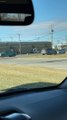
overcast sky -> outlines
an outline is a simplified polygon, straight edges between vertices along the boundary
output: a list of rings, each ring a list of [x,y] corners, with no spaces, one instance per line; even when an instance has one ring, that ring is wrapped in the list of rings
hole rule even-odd
[[[12,27],[8,26],[4,27],[0,26],[0,41],[16,41],[20,40],[18,38],[18,34],[21,34],[21,41],[47,41],[49,40],[50,42],[51,38],[50,34],[51,24],[52,24],[54,31],[54,43],[62,43],[64,42],[67,35],[67,12],[66,14],[67,10],[67,0],[32,0],[34,5],[35,15],[34,21],[33,24],[29,25],[31,26],[23,27],[24,26],[18,27],[20,26]]]

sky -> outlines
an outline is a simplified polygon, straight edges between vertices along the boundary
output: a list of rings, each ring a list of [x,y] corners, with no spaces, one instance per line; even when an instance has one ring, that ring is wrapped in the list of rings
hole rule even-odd
[[[0,39],[1,43],[3,41],[19,41],[18,33],[19,35],[20,33],[20,37],[21,41],[25,42],[27,41],[31,42],[32,41],[51,41],[51,25],[54,31],[53,36],[53,43],[55,44],[59,43],[58,44],[66,42],[67,36],[67,12],[66,14],[67,10],[67,0],[32,0],[33,2],[33,3],[35,14],[34,22],[29,26],[24,26],[26,27],[20,26],[22,27],[18,26],[9,27],[7,26],[0,26]]]

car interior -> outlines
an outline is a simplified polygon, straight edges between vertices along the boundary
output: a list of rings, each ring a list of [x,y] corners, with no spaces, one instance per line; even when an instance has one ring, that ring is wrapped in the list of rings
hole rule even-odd
[[[32,55],[32,59],[30,62],[33,61],[33,64],[37,65],[37,67],[40,63],[40,61],[37,61],[37,60],[41,60],[42,64],[42,66],[40,66],[40,68],[35,67],[33,79],[37,78],[37,75],[35,75],[38,70],[43,68],[42,73],[45,68],[46,70],[45,71],[49,72],[48,69],[50,69],[52,76],[54,76],[56,71],[57,73],[56,77],[59,74],[58,71],[60,72],[60,77],[61,77],[63,73],[64,75],[62,79],[62,83],[61,80],[58,84],[54,84],[51,86],[44,86],[45,82],[41,83],[43,81],[39,81],[40,85],[39,86],[40,87],[36,87],[37,82],[33,83],[33,81],[30,88],[23,87],[20,85],[16,86],[16,88],[14,87],[6,87],[9,89],[4,89],[0,91],[0,120],[67,120],[67,77],[65,76],[67,71],[67,69],[64,70],[59,69],[59,67],[54,73],[54,67],[52,72],[51,70],[52,65],[53,64],[57,61],[57,62],[59,61],[58,68],[60,63],[62,64],[66,62],[67,64],[67,54],[64,54],[61,56],[66,55],[66,58],[61,58],[63,59],[59,60],[60,59],[59,57],[54,60],[55,59],[50,57],[53,56],[55,57],[60,55],[59,54],[57,55],[57,51],[55,55],[44,55],[47,53],[43,53],[43,58],[44,56],[48,56],[47,60],[46,57],[44,58],[46,63],[42,63],[44,62],[38,55],[39,55],[39,53],[36,49],[34,50],[38,52],[33,54],[36,56],[37,55],[37,58],[35,58],[35,60],[33,60],[34,58]],[[14,29],[17,26],[24,27],[24,31],[23,29],[24,32],[26,28],[30,26],[34,23],[35,25],[35,16],[36,18],[35,8],[33,2],[33,1],[37,1],[35,0],[0,0],[0,26],[3,27],[1,26],[9,27],[9,26]],[[4,71],[2,70],[3,65],[5,65],[4,72],[5,75],[5,71],[9,70],[10,74],[13,75],[11,71],[10,73],[10,69],[12,69],[12,66],[9,67],[10,61],[14,68],[13,72],[14,74],[15,69],[16,69],[16,73],[19,80],[18,73],[19,73],[21,76],[22,72],[21,73],[17,72],[18,69],[19,69],[19,65],[20,63],[20,71],[22,71],[21,69],[26,69],[28,70],[30,69],[26,68],[28,66],[28,67],[32,67],[33,66],[24,62],[29,62],[30,56],[29,57],[28,59],[27,57],[24,59],[23,57],[22,60],[20,62],[17,62],[18,66],[16,65],[15,61],[17,61],[16,59],[20,60],[24,55],[23,54],[20,58],[16,57],[16,53],[15,56],[14,55],[12,59],[11,57],[13,56],[8,56],[11,58],[6,57],[5,59],[4,57],[0,58],[0,65],[2,62],[1,69],[2,71],[0,72]],[[50,78],[48,79],[51,80],[51,76],[50,73],[48,76],[48,74],[46,75]],[[53,31],[51,31],[51,39],[53,36]],[[47,63],[50,67],[51,64],[51,67],[50,68],[48,68],[46,67]],[[31,73],[33,71],[33,68],[31,68],[29,72]],[[38,0],[42,2],[43,1],[45,2],[46,0]],[[64,1],[66,5],[67,5],[67,1],[65,0]],[[38,75],[41,75],[41,71],[40,70]],[[43,76],[43,79],[47,79],[48,78]],[[4,87],[7,83],[3,82]],[[24,61],[23,66],[23,68],[22,67],[22,61]],[[28,77],[29,80],[31,76],[31,74]],[[13,59],[15,59],[13,64],[12,61]],[[6,74],[5,79],[6,81],[7,75],[7,74]],[[65,27],[66,29],[66,34],[67,32],[67,27]],[[20,34],[18,34],[19,38],[20,40]],[[31,86],[34,84],[35,88]],[[21,44],[19,44],[19,45],[21,49]],[[29,61],[25,61],[26,58]],[[27,80],[22,77],[21,78],[22,79]],[[11,84],[9,79],[9,85]],[[0,88],[2,85],[3,84],[0,84]],[[37,29],[38,25],[38,23],[36,27]],[[32,34],[32,31],[30,31],[31,33],[29,34]],[[20,51],[20,55],[21,53],[23,51]],[[35,64],[36,61],[39,62]],[[44,65],[45,64],[46,64],[45,67],[44,69]],[[18,86],[21,86],[21,87],[18,88]],[[6,60],[8,60],[7,62],[6,64]],[[1,76],[2,82],[3,80]],[[46,1],[50,2],[49,1],[49,0]],[[29,81],[28,85],[30,83]],[[45,26],[46,28],[46,23]],[[41,30],[41,25],[40,28]],[[34,44],[33,47],[34,49]],[[28,54],[26,54],[27,55],[28,57]],[[24,71],[23,73],[24,76]],[[43,83],[43,88],[42,85]],[[62,1],[64,0],[60,0]],[[36,9],[38,9],[37,7]],[[33,37],[32,39],[34,39]],[[65,67],[67,68],[67,66]],[[46,74],[45,72],[44,74]],[[56,79],[58,79],[57,77]],[[43,3],[42,4],[43,6]],[[48,15],[49,17],[49,14]],[[18,28],[19,30],[19,27]],[[36,34],[36,31],[35,32]],[[39,41],[39,38],[38,39]],[[27,43],[26,44],[27,46]],[[40,44],[41,46],[41,43]],[[43,49],[44,51],[44,48]],[[42,49],[41,50],[42,52]],[[2,63],[3,62],[5,63]],[[56,68],[56,65],[55,66]],[[54,78],[52,79],[53,80]]]

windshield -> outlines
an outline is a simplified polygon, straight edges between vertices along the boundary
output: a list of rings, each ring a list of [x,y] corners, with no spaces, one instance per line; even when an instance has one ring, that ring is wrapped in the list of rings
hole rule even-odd
[[[6,91],[10,89],[15,89],[19,90],[20,88],[23,89],[39,88],[53,86],[58,85],[61,81],[62,83],[63,79],[67,76],[67,13],[66,15],[67,9],[67,0],[42,0],[33,0],[33,2],[35,14],[34,23],[29,26],[0,26],[0,91]],[[13,16],[14,15],[10,16],[13,17]],[[14,18],[17,19],[17,18],[18,17]]]

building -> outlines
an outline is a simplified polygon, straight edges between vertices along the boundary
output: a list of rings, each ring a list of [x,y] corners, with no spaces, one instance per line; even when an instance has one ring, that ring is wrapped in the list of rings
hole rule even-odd
[[[57,47],[59,49],[65,49],[67,52],[67,44],[66,43],[64,44],[58,44]]]
[[[45,42],[0,42],[0,52],[6,51],[12,49],[18,54],[20,53],[23,54],[32,53],[33,51],[33,49],[37,49],[37,51],[41,52],[41,51],[43,48],[46,49],[52,48],[52,43],[47,41]]]

